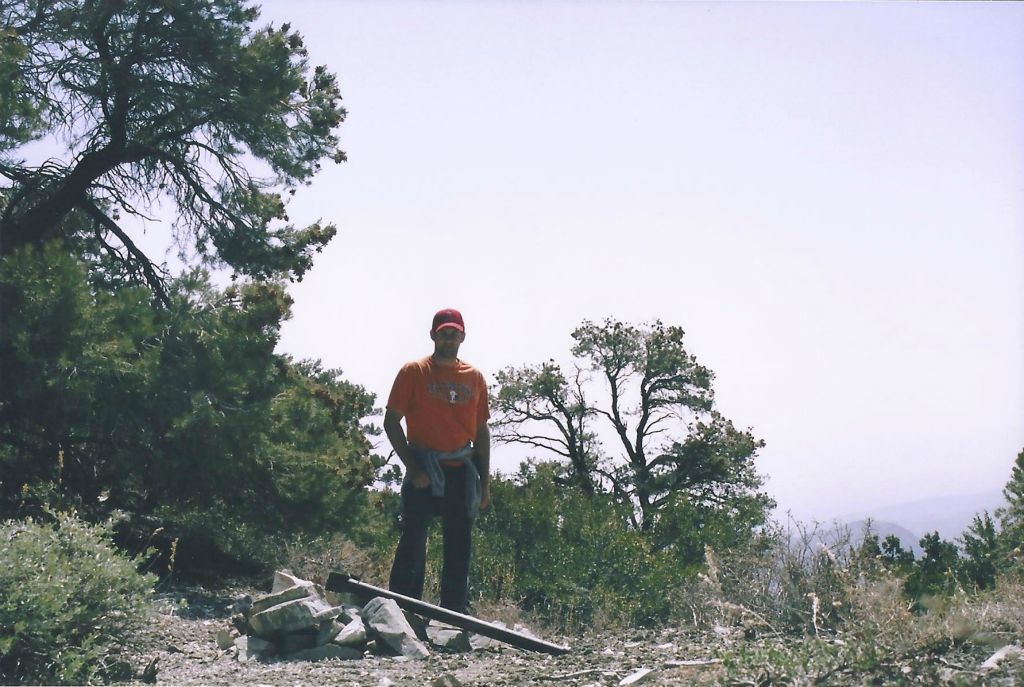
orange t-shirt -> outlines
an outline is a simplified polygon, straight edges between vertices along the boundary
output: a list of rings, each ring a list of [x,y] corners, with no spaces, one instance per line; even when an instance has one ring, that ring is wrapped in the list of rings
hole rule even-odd
[[[438,365],[429,357],[404,364],[396,377],[386,407],[406,417],[408,443],[432,450],[446,452],[457,450],[476,438],[477,428],[489,418],[487,387],[481,371],[460,360],[452,365]]]

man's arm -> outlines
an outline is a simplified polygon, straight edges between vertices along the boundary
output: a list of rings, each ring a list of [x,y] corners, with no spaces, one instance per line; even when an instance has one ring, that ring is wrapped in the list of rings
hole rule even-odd
[[[408,443],[401,421],[403,416],[396,411],[389,408],[385,410],[383,425],[384,430],[396,454],[406,468],[407,473],[411,475],[414,486],[418,488],[424,488],[430,485],[430,479],[426,472],[417,466]]]
[[[488,424],[486,422],[479,424],[476,434],[474,442],[475,455],[477,460],[477,466],[480,474],[481,482],[481,499],[480,508],[484,509],[490,504],[489,477],[489,470],[491,437]]]

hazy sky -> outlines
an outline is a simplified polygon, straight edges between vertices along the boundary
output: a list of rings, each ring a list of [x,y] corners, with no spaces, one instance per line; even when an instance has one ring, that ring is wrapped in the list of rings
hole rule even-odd
[[[326,170],[291,203],[293,221],[333,220],[341,231],[304,281],[293,286],[294,318],[285,327],[280,350],[338,367],[384,401],[400,363],[430,353],[429,318],[440,307],[460,307],[468,321],[463,356],[491,376],[502,367],[568,357],[571,330],[583,319],[662,320],[686,329],[688,349],[715,372],[718,404],[726,416],[768,442],[757,462],[775,499],[801,517],[829,518],[894,501],[1001,489],[1024,439],[1024,3],[843,3],[357,2],[271,0],[264,3],[264,20],[289,21],[305,35],[313,64],[325,64],[338,75],[349,116],[340,133],[350,162]],[[508,472],[523,455],[521,450],[497,447],[494,463]]]

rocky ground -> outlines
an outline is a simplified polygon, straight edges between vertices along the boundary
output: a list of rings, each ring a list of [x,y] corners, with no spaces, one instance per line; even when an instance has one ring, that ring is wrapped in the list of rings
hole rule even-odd
[[[990,685],[1000,687],[1024,687],[1024,655],[1011,655],[996,670],[985,671],[980,664],[993,650],[946,646],[934,653],[904,656],[866,672],[847,661],[815,667],[800,655],[800,639],[712,636],[674,629],[590,633],[578,638],[535,632],[544,639],[573,648],[567,656],[553,656],[506,647],[462,653],[435,650],[424,660],[377,656],[354,660],[239,662],[236,648],[219,649],[214,636],[228,625],[230,603],[243,594],[260,592],[243,588],[214,591],[193,587],[163,593],[158,600],[158,614],[133,661],[139,671],[150,664],[149,681],[164,685],[345,685],[365,687],[418,686],[447,687],[497,685],[563,685],[581,687],[625,685],[837,685]],[[741,662],[734,658],[738,653],[748,657]],[[718,660],[721,655],[731,666]]]
[[[193,588],[161,595],[158,605],[160,611],[135,660],[139,670],[153,663],[157,684],[192,685],[344,685],[378,687],[413,685],[435,685],[439,687],[548,684],[572,686],[634,684],[681,685],[712,684],[722,668],[700,644],[680,633],[669,631],[630,631],[628,635],[594,634],[582,637],[553,636],[538,632],[546,640],[573,648],[569,655],[553,656],[506,647],[462,653],[435,651],[423,661],[396,657],[371,656],[358,660],[239,662],[235,648],[220,650],[215,640],[216,632],[228,626],[228,607],[233,599],[249,590],[210,591]]]

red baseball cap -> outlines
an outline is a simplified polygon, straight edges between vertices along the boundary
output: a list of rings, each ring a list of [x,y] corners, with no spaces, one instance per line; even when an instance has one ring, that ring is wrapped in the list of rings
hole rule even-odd
[[[431,330],[432,335],[441,329],[448,328],[454,328],[461,332],[465,332],[465,328],[463,318],[461,314],[458,310],[450,308],[440,310],[434,315]]]

